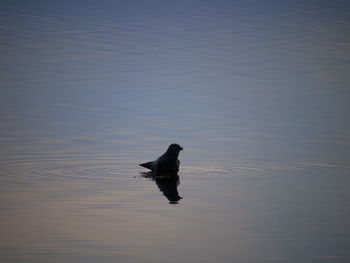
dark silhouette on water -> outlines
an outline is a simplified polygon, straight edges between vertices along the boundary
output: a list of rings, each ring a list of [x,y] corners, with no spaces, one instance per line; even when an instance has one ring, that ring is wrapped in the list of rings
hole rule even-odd
[[[179,154],[182,149],[183,151],[183,149],[180,145],[176,144],[171,144],[168,148],[166,152],[157,159],[154,161],[152,161],[140,164],[140,166],[144,167],[158,173],[174,173],[178,172],[179,168],[180,162],[178,159]]]
[[[166,152],[154,161],[152,161],[140,164],[140,166],[144,167],[151,170],[151,172],[141,173],[142,177],[150,178],[155,181],[159,189],[169,201],[170,204],[177,204],[182,197],[179,196],[177,188],[180,182],[178,174],[180,162],[178,158],[180,151],[184,149],[178,144],[171,144],[168,148]]]
[[[167,173],[165,174],[161,174],[153,172],[146,172],[141,174],[143,177],[152,179],[156,184],[165,197],[169,200],[169,204],[177,204],[180,199],[182,199],[182,198],[179,194],[177,188],[179,186],[180,182],[180,178],[178,174],[176,173],[171,174]]]

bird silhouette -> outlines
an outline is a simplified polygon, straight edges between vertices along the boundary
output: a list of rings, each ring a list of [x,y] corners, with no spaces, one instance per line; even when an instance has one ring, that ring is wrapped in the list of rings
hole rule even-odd
[[[180,183],[180,179],[179,175],[175,172],[176,173],[165,173],[161,174],[150,171],[148,172],[144,172],[140,173],[142,177],[151,179],[151,180],[155,182],[158,187],[158,188],[168,200],[170,205],[171,204],[177,204],[182,198],[179,194],[179,193],[177,189]]]
[[[179,168],[180,162],[178,159],[179,154],[182,149],[183,151],[183,149],[180,145],[176,144],[171,144],[168,148],[166,152],[157,159],[156,160],[140,164],[139,165],[148,169],[152,170],[153,172],[160,173],[174,173],[178,172]]]

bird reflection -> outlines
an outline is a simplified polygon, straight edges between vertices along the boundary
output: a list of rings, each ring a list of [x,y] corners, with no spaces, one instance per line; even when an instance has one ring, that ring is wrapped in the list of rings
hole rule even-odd
[[[165,197],[169,200],[169,204],[177,204],[180,199],[182,199],[182,198],[179,194],[177,188],[179,186],[180,182],[180,178],[178,174],[177,173],[173,173],[171,174],[167,173],[161,174],[153,172],[145,172],[140,174],[144,177],[152,179],[156,184]]]

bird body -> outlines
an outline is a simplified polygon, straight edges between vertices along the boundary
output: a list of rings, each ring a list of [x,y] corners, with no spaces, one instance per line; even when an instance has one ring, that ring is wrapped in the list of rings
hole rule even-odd
[[[171,173],[178,172],[179,169],[180,161],[178,160],[179,152],[184,149],[179,145],[177,144],[171,144],[168,148],[166,152],[157,159],[154,161],[152,161],[140,164],[140,166],[144,167],[158,173],[166,173],[170,172]]]

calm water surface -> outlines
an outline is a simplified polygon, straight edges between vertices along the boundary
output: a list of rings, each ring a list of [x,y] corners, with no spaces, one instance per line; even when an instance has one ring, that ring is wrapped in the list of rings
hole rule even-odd
[[[350,7],[346,1],[269,2],[249,1],[177,1],[173,2],[155,1],[74,1],[38,1],[34,2],[4,1],[0,10],[0,63],[1,73],[0,122],[0,262],[147,262],[151,263],[170,262],[350,262],[350,193],[350,136],[349,132],[350,94]],[[181,165],[178,179],[170,182],[149,178],[138,164],[156,158],[174,141],[185,147],[180,155]],[[172,201],[175,192],[182,197],[176,202]]]

